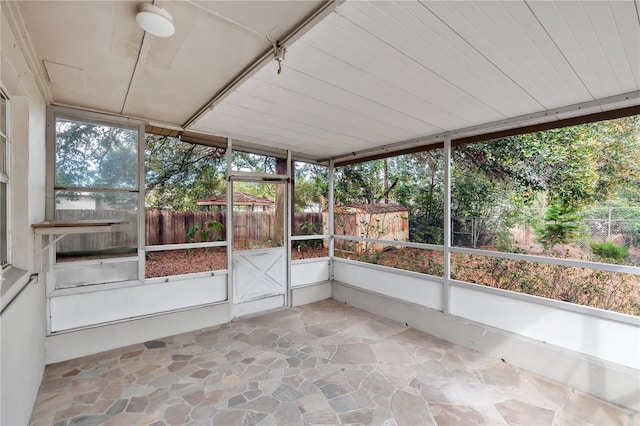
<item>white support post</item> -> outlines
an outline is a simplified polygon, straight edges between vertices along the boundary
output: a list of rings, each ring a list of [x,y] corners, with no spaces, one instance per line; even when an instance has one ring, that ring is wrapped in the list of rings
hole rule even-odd
[[[334,160],[330,160],[329,165],[328,176],[329,180],[328,185],[328,232],[325,233],[329,235],[329,250],[330,266],[329,279],[332,281],[334,277],[334,250],[335,246],[334,231]]]
[[[450,314],[450,291],[451,269],[451,246],[452,242],[451,235],[451,179],[452,173],[451,154],[451,138],[447,137],[444,141],[444,263],[443,298],[442,302],[443,306],[443,312],[446,316]]]
[[[226,179],[227,183],[226,188],[226,222],[225,220],[227,247],[227,290],[228,318],[230,322],[233,318],[233,247],[234,243],[233,238],[233,183],[230,177],[232,169],[232,153],[233,149],[232,142],[232,138],[227,138],[226,161]]]
[[[145,200],[146,196],[145,185],[145,158],[146,142],[145,125],[139,122],[138,129],[138,183],[137,187],[138,205],[137,224],[138,246],[138,279],[141,283],[145,283],[146,273],[146,254],[145,250],[146,242],[146,209]]]
[[[292,166],[291,151],[287,149],[287,173],[288,179],[286,183],[286,201],[285,212],[287,220],[285,234],[286,232],[286,268],[287,272],[286,275],[287,279],[285,297],[286,297],[285,306],[292,307],[291,271],[291,258],[292,224],[292,210],[293,203],[292,196],[293,174],[295,170]]]

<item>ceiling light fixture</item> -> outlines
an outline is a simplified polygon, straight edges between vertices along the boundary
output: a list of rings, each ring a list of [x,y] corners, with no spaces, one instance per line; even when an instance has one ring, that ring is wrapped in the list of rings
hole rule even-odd
[[[137,15],[136,13],[136,22],[142,29],[151,34],[160,37],[168,37],[174,34],[175,30],[172,15],[166,10],[149,3],[139,4]]]

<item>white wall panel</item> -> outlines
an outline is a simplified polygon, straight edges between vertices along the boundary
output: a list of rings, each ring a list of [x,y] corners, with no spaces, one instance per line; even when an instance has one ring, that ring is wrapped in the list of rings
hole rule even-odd
[[[292,289],[292,295],[291,306],[298,306],[316,302],[322,300],[328,299],[332,297],[332,284],[329,282],[324,282],[318,284],[308,285]]]
[[[218,304],[173,312],[100,326],[52,335],[46,338],[46,363],[50,364],[68,360],[134,344],[222,324],[228,322],[228,306],[226,302]]]
[[[467,288],[451,286],[451,313],[457,316],[558,346],[640,370],[640,326],[545,305]]]
[[[218,302],[226,300],[227,284],[227,274],[196,278],[154,284],[150,284],[57,296],[50,297],[51,320],[51,331],[54,332],[158,313]]]
[[[437,310],[442,310],[442,284],[435,279],[431,279],[427,276],[416,273],[408,273],[404,271],[395,271],[391,268],[382,267],[368,264],[357,264],[353,262],[346,262],[335,258],[334,263],[334,280],[363,289]]]
[[[317,260],[293,261],[291,265],[291,286],[293,287],[322,282],[329,280],[329,259],[321,259]]]

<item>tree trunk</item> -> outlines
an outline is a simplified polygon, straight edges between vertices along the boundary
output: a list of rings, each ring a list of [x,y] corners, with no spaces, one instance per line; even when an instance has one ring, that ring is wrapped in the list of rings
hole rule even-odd
[[[285,236],[284,235],[285,226],[286,198],[286,185],[277,184],[276,188],[275,211],[275,221],[274,232],[275,242],[280,246],[284,245]],[[276,173],[282,175],[287,175],[287,159],[276,158]]]

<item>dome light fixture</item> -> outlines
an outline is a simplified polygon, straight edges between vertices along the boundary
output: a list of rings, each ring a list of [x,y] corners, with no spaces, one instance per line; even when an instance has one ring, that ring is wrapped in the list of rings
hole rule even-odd
[[[158,7],[150,3],[144,3],[139,5],[137,14],[136,15],[136,22],[143,30],[153,35],[160,37],[168,37],[174,34],[175,29],[172,16],[168,11],[163,8]]]

